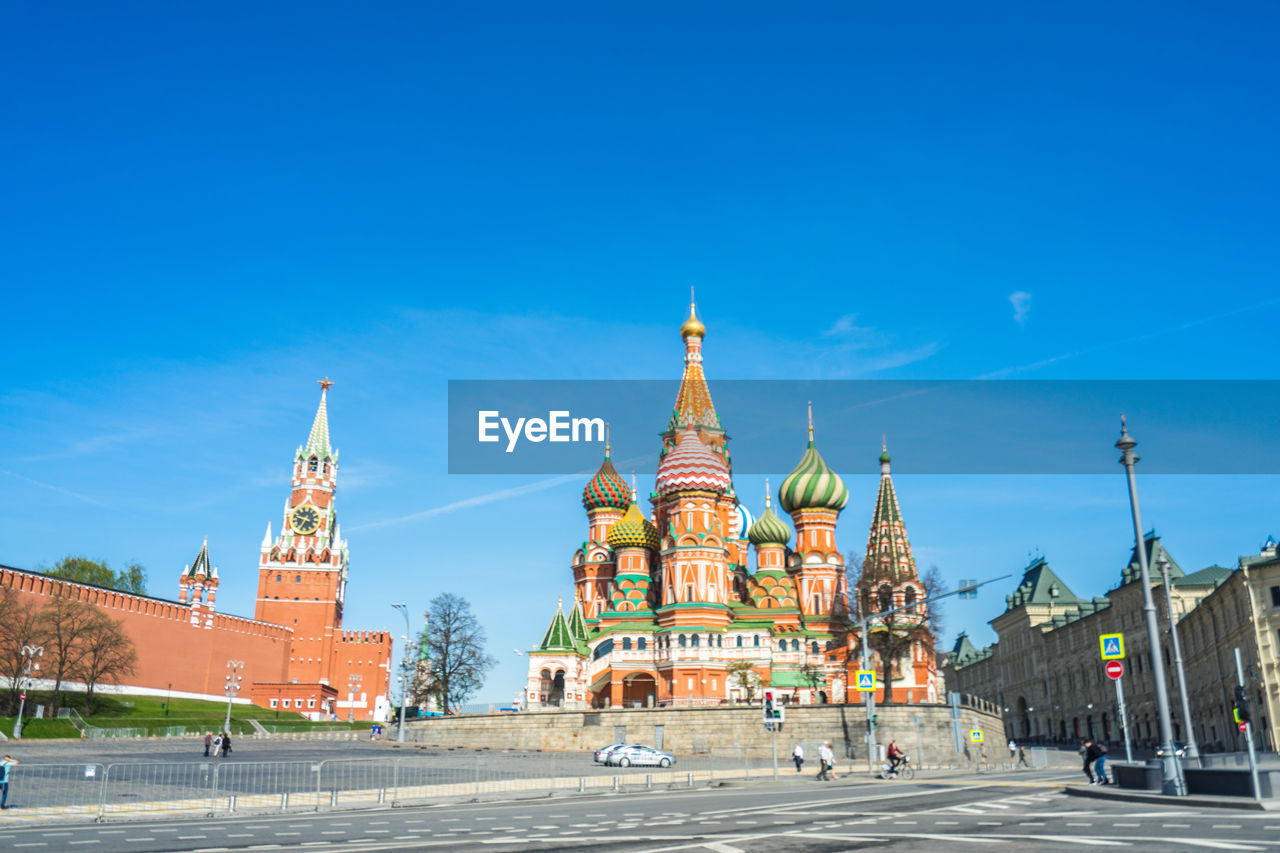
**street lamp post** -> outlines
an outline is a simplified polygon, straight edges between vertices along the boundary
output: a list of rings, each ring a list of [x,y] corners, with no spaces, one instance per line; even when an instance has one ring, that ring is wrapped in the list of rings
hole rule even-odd
[[[1150,575],[1141,520],[1134,467],[1139,458],[1133,451],[1137,443],[1127,432],[1127,426],[1122,414],[1122,434],[1114,446],[1122,452],[1120,462],[1126,469],[1131,509],[1143,596],[1143,611],[1151,659],[1151,666],[1156,695],[1162,754],[1162,794],[1184,796],[1186,791],[1172,743],[1170,707],[1161,652],[1158,622],[1150,582]]]
[[[225,678],[224,692],[228,699],[227,713],[223,729],[224,733],[229,733],[232,705],[233,701],[239,690],[242,678],[240,672],[244,666],[244,662],[236,660],[227,660],[227,668],[231,671]]]
[[[397,742],[403,743],[405,739],[405,708],[408,698],[408,676],[410,669],[413,665],[411,661],[411,653],[416,644],[410,642],[412,632],[406,604],[402,603],[396,603],[391,606],[401,612],[406,624],[406,633],[404,637],[404,653],[401,668],[401,698]]]
[[[1162,555],[1157,562],[1162,577],[1170,626],[1170,634],[1180,695],[1182,717],[1185,729],[1186,757],[1198,765],[1201,763],[1192,721],[1185,672],[1176,622],[1172,602],[1168,560]]]
[[[362,675],[358,674],[351,674],[348,679],[349,697],[349,709],[348,722],[354,722],[354,698],[355,692],[359,690],[362,680]]]
[[[40,646],[24,645],[22,651],[24,661],[20,689],[20,704],[17,717],[13,731],[13,737],[21,740],[23,724],[23,716],[25,704],[25,693],[30,683],[30,678],[32,670],[35,665],[34,660],[37,656],[42,657],[44,649]]]

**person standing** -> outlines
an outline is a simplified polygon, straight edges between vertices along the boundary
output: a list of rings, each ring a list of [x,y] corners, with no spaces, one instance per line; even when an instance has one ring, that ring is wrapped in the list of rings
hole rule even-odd
[[[207,732],[204,738],[204,757],[210,757],[210,751],[213,741],[213,736],[211,732]]]
[[[818,748],[818,754],[820,762],[820,770],[817,776],[818,781],[831,781],[830,773],[834,759],[834,755],[829,742],[825,742]]]
[[[229,756],[232,750],[231,743],[231,738],[229,733],[224,732],[222,735],[222,741],[221,745],[222,751],[222,757],[226,757]]]
[[[6,754],[0,760],[0,809],[7,809],[7,797],[9,789],[9,779],[10,767],[22,763]]]
[[[792,757],[796,767],[796,772],[799,773],[802,771],[802,766],[804,762],[804,751],[802,745],[797,742],[793,748]]]
[[[1016,743],[1012,738],[1008,742],[1008,748],[1010,755],[1011,762],[1017,757],[1017,747]]]
[[[219,734],[214,736],[212,740],[213,753],[214,757],[221,757],[222,736]]]

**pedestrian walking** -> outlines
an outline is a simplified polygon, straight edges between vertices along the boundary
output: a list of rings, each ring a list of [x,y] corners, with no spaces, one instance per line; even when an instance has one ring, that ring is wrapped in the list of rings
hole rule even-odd
[[[1081,739],[1080,753],[1083,759],[1083,771],[1089,780],[1089,784],[1095,784],[1095,779],[1092,767],[1093,762],[1097,755],[1091,751],[1092,741],[1085,739]]]
[[[222,757],[226,757],[230,755],[232,751],[231,740],[229,733],[224,732],[222,735],[222,741],[221,745],[222,751]]]
[[[1110,784],[1106,772],[1107,755],[1108,750],[1106,746],[1100,743],[1090,742],[1088,754],[1093,756],[1093,761],[1094,775],[1097,781],[1093,784],[1106,785]]]
[[[1018,751],[1018,767],[1026,767],[1030,770],[1030,766],[1027,760],[1026,746],[1019,746]]]
[[[820,770],[817,776],[818,781],[831,781],[831,771],[834,760],[834,754],[829,742],[825,742],[819,747],[818,752],[820,763]]]
[[[210,757],[210,751],[213,741],[213,736],[211,731],[204,736],[204,757]]]
[[[9,789],[9,776],[11,767],[21,763],[6,753],[0,760],[0,809],[7,809],[7,797]]]
[[[804,751],[802,746],[799,742],[795,743],[793,748],[792,757],[796,767],[796,772],[799,773],[802,771],[802,766],[804,762]]]
[[[221,757],[222,737],[220,733],[219,735],[214,736],[212,740],[213,753],[214,757]]]

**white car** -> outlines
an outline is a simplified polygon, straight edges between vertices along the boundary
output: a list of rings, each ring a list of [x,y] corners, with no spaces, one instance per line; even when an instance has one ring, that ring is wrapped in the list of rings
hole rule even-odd
[[[637,745],[627,745],[614,750],[606,757],[605,764],[623,767],[636,766],[656,766],[666,768],[676,763],[675,756],[645,746]]]
[[[602,748],[595,751],[594,756],[595,763],[606,763],[609,756],[612,752],[628,745],[623,742],[617,742]]]

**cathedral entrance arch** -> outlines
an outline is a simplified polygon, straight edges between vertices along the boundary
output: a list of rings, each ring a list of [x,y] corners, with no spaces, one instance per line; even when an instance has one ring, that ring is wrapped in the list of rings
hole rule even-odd
[[[565,688],[565,671],[559,668],[555,673],[551,680],[550,690],[548,692],[548,704],[558,707],[563,705]]]
[[[624,680],[623,699],[623,706],[628,708],[641,707],[651,707],[655,703],[657,689],[656,682],[653,676],[645,673],[639,673],[627,676]]]

